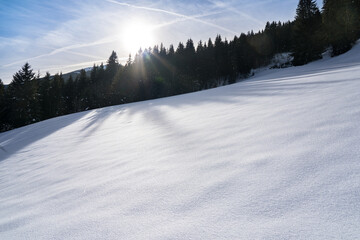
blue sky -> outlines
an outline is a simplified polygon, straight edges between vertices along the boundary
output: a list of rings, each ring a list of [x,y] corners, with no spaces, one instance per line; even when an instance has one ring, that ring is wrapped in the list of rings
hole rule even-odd
[[[63,73],[105,62],[112,50],[116,51],[121,61],[125,61],[130,53],[134,53],[134,44],[149,45],[164,43],[167,48],[172,42],[176,48],[179,41],[184,42],[191,37],[196,44],[199,40],[206,40],[220,34],[225,38],[231,39],[242,32],[255,31],[262,29],[267,21],[282,21],[293,20],[298,0],[223,0],[179,1],[167,0],[153,1],[141,0],[137,1],[105,0],[79,0],[75,1],[57,0],[0,0],[0,77],[6,84],[10,83],[13,74],[20,69],[27,60],[35,71],[39,71],[42,76],[48,71],[52,74],[62,71]],[[143,40],[139,42],[135,41],[135,37]]]

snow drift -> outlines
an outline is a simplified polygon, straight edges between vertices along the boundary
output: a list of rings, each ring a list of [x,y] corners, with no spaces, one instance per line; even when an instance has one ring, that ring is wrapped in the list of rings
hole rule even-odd
[[[0,239],[355,239],[360,237],[360,44],[340,57],[321,60],[302,67],[268,70],[237,84],[192,94],[100,109],[59,117],[0,134]]]

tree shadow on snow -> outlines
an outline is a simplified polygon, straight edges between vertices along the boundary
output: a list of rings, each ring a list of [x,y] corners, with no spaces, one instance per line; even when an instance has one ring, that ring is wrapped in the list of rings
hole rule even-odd
[[[5,132],[0,134],[0,162],[4,161],[14,154],[16,154],[29,145],[50,135],[62,129],[75,122],[86,115],[87,112],[74,113],[76,114],[67,115],[46,120],[33,124],[15,129]]]
[[[188,136],[193,133],[186,128],[186,124],[179,123],[174,117],[167,114],[167,109],[178,109],[186,111],[186,106],[200,106],[211,103],[229,105],[227,104],[241,105],[242,102],[247,103],[252,98],[261,99],[261,97],[291,96],[301,89],[311,89],[322,88],[327,85],[340,84],[355,80],[351,77],[338,79],[334,78],[330,79],[325,79],[326,75],[330,75],[339,71],[342,71],[343,65],[337,67],[334,64],[327,67],[322,64],[322,68],[314,68],[314,66],[307,66],[286,69],[282,71],[275,70],[263,76],[248,79],[239,83],[209,90],[140,102],[102,108],[89,111],[72,114],[51,119],[0,134],[0,162],[8,158],[12,155],[20,151],[29,145],[60,130],[81,119],[86,122],[80,131],[84,138],[90,137],[105,123],[108,118],[117,114],[125,114],[128,120],[137,114],[144,118],[149,120],[149,124],[163,131],[175,141],[179,141],[177,136]],[[321,80],[312,81],[311,77],[322,76]],[[360,65],[356,64],[351,65],[347,64],[346,67],[355,67]],[[299,79],[303,79],[300,83]],[[120,120],[118,124],[122,124]]]

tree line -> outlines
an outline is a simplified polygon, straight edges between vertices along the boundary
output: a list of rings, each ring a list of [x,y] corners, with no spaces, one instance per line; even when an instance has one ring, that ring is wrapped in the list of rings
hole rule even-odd
[[[210,39],[204,42],[200,41],[196,46],[191,38],[184,44],[180,42],[176,47],[172,45],[166,49],[163,44],[139,51],[134,57],[130,56],[125,65],[119,64],[117,55],[114,50],[105,64],[94,65],[89,73],[83,69],[74,79],[71,75],[66,80],[61,73],[52,76],[48,73],[42,78],[33,72],[28,62],[14,75],[12,81],[6,88],[0,79],[0,131],[4,131],[54,117],[86,110],[108,106],[163,97],[192,92],[233,83],[238,79],[248,77],[253,69],[269,64],[270,60],[278,53],[291,52],[293,65],[302,65],[320,58],[326,48],[335,56],[348,51],[360,36],[360,0],[325,0],[321,12],[314,0],[300,0],[296,12],[295,20],[286,22],[267,22],[264,29],[256,33],[251,31],[246,34],[242,33],[231,40],[224,39],[218,34],[214,40]]]

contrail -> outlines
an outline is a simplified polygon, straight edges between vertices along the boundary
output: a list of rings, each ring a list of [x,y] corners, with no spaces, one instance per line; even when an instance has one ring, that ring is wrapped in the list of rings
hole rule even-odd
[[[69,52],[68,53],[80,56],[82,56],[90,58],[97,59],[97,61],[100,57],[99,56],[89,55],[91,54],[86,54],[78,52],[73,51],[65,50],[65,52]]]
[[[186,21],[190,19],[186,18],[182,18],[184,17],[176,19],[172,21],[171,21],[156,25],[151,28],[155,29],[165,27],[176,23]],[[219,14],[225,12],[223,11],[216,11],[212,12],[211,12],[203,14],[188,16],[192,21],[192,18],[200,18],[209,16]]]
[[[47,56],[50,56],[50,54],[44,54],[40,55],[33,57],[17,61],[1,66],[4,67],[8,67],[13,66],[19,64],[23,64],[24,62],[28,62],[32,60]]]
[[[225,9],[228,11],[238,14],[242,16],[247,19],[257,23],[258,24],[262,26],[264,23],[258,19],[253,17],[246,13],[228,5],[224,4],[223,2],[211,1],[210,2],[217,7]]]
[[[139,6],[126,3],[120,2],[113,0],[105,0],[108,1],[108,2],[116,4],[133,8],[139,9],[156,12],[164,13],[170,15],[176,16],[178,17],[185,18],[185,19],[197,22],[210,26],[217,28],[226,32],[232,33],[232,34],[236,35],[239,33],[232,30],[216,24],[212,23],[193,17],[185,15],[170,11],[162,9],[156,8],[147,7],[143,6]]]
[[[163,13],[179,17],[182,19],[178,19],[168,22],[154,26],[155,29],[163,27],[183,21],[189,20],[199,22],[222,30],[237,35],[235,34],[239,34],[236,32],[218,25],[204,21],[198,18],[212,15],[221,13],[224,11],[218,11],[209,13],[190,16],[185,15],[161,9],[141,6],[137,6],[126,3],[118,2],[114,0],[106,0],[109,2],[117,4],[134,8]],[[54,55],[63,52],[68,52],[73,54],[86,56],[87,55],[71,51],[69,50],[93,46],[100,45],[116,41],[119,37],[110,36],[93,42],[87,43],[75,44],[59,48],[51,51],[51,52],[36,56],[21,60],[10,63],[2,66],[3,67],[9,67],[31,61],[37,59]],[[94,55],[90,57],[95,58]]]
[[[236,9],[229,8],[228,10],[241,15],[242,16],[252,21],[257,23],[258,24],[262,26],[264,25],[264,22],[261,21],[243,12]]]
[[[9,67],[15,65],[20,64],[24,62],[28,62],[32,60],[44,57],[46,57],[54,55],[58,53],[65,52],[70,52],[69,50],[75,49],[92,46],[101,45],[103,44],[112,42],[117,40],[117,37],[107,37],[90,43],[78,44],[70,45],[65,47],[59,48],[54,50],[49,53],[44,54],[18,61],[13,62],[2,66],[5,67]]]

